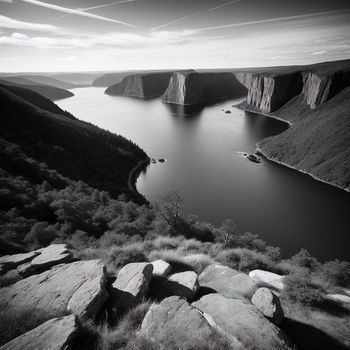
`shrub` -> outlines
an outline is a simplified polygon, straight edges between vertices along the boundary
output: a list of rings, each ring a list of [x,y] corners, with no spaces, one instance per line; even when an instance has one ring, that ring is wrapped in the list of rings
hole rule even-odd
[[[313,271],[319,267],[320,265],[316,258],[312,257],[308,250],[302,248],[299,252],[292,257],[290,259],[290,264],[294,267],[299,267],[308,269],[311,271]]]
[[[329,284],[338,286],[347,287],[350,283],[350,263],[345,261],[339,261],[337,258],[336,260],[327,262],[321,267],[321,277],[325,282]]]
[[[299,269],[294,269],[292,273],[284,278],[285,287],[282,293],[282,297],[286,298],[293,302],[311,306],[318,305],[324,301],[323,297],[323,293],[321,289],[312,283],[311,278],[310,271],[306,268],[297,268]]]

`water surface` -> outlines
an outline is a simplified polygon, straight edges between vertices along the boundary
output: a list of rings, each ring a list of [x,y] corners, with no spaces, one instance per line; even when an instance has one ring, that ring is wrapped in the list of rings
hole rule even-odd
[[[240,231],[257,233],[270,244],[280,246],[287,257],[295,253],[302,247],[307,248],[312,254],[322,260],[327,260],[336,258],[349,259],[348,249],[350,241],[350,195],[331,186],[315,181],[310,177],[266,160],[259,164],[253,163],[241,157],[240,152],[253,152],[257,141],[269,136],[283,132],[288,127],[285,123],[265,116],[243,112],[231,106],[238,101],[221,101],[205,108],[188,110],[183,108],[162,103],[159,99],[143,100],[125,97],[115,97],[104,95],[104,88],[92,88],[73,89],[75,96],[58,102],[59,107],[67,110],[77,117],[124,136],[141,146],[150,157],[167,159],[165,163],[151,164],[137,180],[137,189],[151,201],[164,192],[176,189],[181,191],[185,198],[185,212],[197,215],[203,220],[218,224],[225,218],[232,218],[238,225]],[[221,109],[230,109],[232,113],[227,115]]]

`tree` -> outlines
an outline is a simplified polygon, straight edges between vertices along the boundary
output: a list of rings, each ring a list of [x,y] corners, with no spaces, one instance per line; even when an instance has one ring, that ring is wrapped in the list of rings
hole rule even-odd
[[[180,220],[180,216],[184,199],[181,195],[179,191],[171,191],[161,196],[160,195],[160,199],[154,206],[159,213],[161,217],[165,222],[168,226],[170,234],[175,235],[177,231]]]

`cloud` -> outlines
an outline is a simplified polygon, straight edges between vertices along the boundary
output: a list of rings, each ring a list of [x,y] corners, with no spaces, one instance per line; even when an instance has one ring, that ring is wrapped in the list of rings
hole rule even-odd
[[[269,23],[285,21],[292,20],[301,19],[326,15],[337,14],[343,14],[344,12],[348,12],[350,11],[349,7],[348,9],[337,10],[331,11],[318,12],[301,15],[291,16],[272,18],[260,20],[243,22],[224,25],[201,28],[196,29],[197,32],[225,29],[230,28],[247,26],[251,25]]]
[[[200,15],[213,11],[214,11],[225,6],[240,2],[242,0],[234,0],[216,6],[203,11],[198,12],[185,16],[178,18],[159,26],[153,28],[150,30],[158,30],[160,29],[168,26],[175,23],[180,22],[186,19]]]
[[[57,27],[52,25],[46,24],[27,22],[13,19],[2,15],[0,15],[0,28],[7,28],[14,29],[27,30],[45,32],[56,32],[60,29]]]
[[[116,23],[130,27],[136,28],[135,27],[135,26],[129,23],[124,22],[117,20],[101,16],[93,14],[80,10],[68,8],[57,5],[47,3],[37,0],[20,0],[23,2],[42,7],[50,9],[69,14],[81,16],[99,20]]]
[[[118,48],[139,49],[143,47],[157,47],[167,45],[177,45],[192,41],[194,32],[191,30],[182,30],[178,31],[164,31],[152,32],[145,34],[141,34],[114,32],[99,35],[91,34],[84,34],[68,35],[64,37],[42,37],[38,36],[34,37],[19,33],[14,33],[11,35],[4,35],[0,36],[0,45],[3,44],[17,46],[23,46],[41,48],[66,49],[73,48],[90,48],[94,47],[99,48],[104,48],[109,47]]]

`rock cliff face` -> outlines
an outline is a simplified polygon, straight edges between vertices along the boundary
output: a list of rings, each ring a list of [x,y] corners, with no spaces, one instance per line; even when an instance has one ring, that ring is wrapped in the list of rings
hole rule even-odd
[[[350,85],[350,72],[339,72],[334,74],[330,76],[323,76],[316,73],[308,72],[303,73],[303,88],[302,92],[305,100],[312,110],[327,101],[338,93],[346,87]]]
[[[109,95],[119,95],[135,97],[142,98],[149,98],[161,96],[165,91],[167,87],[171,77],[171,73],[152,73],[148,74],[139,74],[129,75],[123,78],[121,82],[113,85],[106,89],[105,93]]]
[[[203,86],[202,85],[199,73],[192,70],[176,72],[172,75],[169,85],[166,91],[162,97],[162,101],[167,103],[185,105],[195,105],[202,104],[206,102],[206,98]]]
[[[264,112],[270,112],[275,111],[295,96],[301,93],[302,89],[302,76],[298,73],[296,73],[281,75],[251,74],[247,73],[241,75],[240,78],[243,84],[249,88],[247,98],[247,103],[252,106],[257,108]]]
[[[223,98],[231,98],[244,96],[247,90],[236,78],[232,73],[219,72],[199,73],[193,70],[175,72],[170,81],[168,88],[162,98],[163,102],[174,104],[187,105],[196,105]]]

